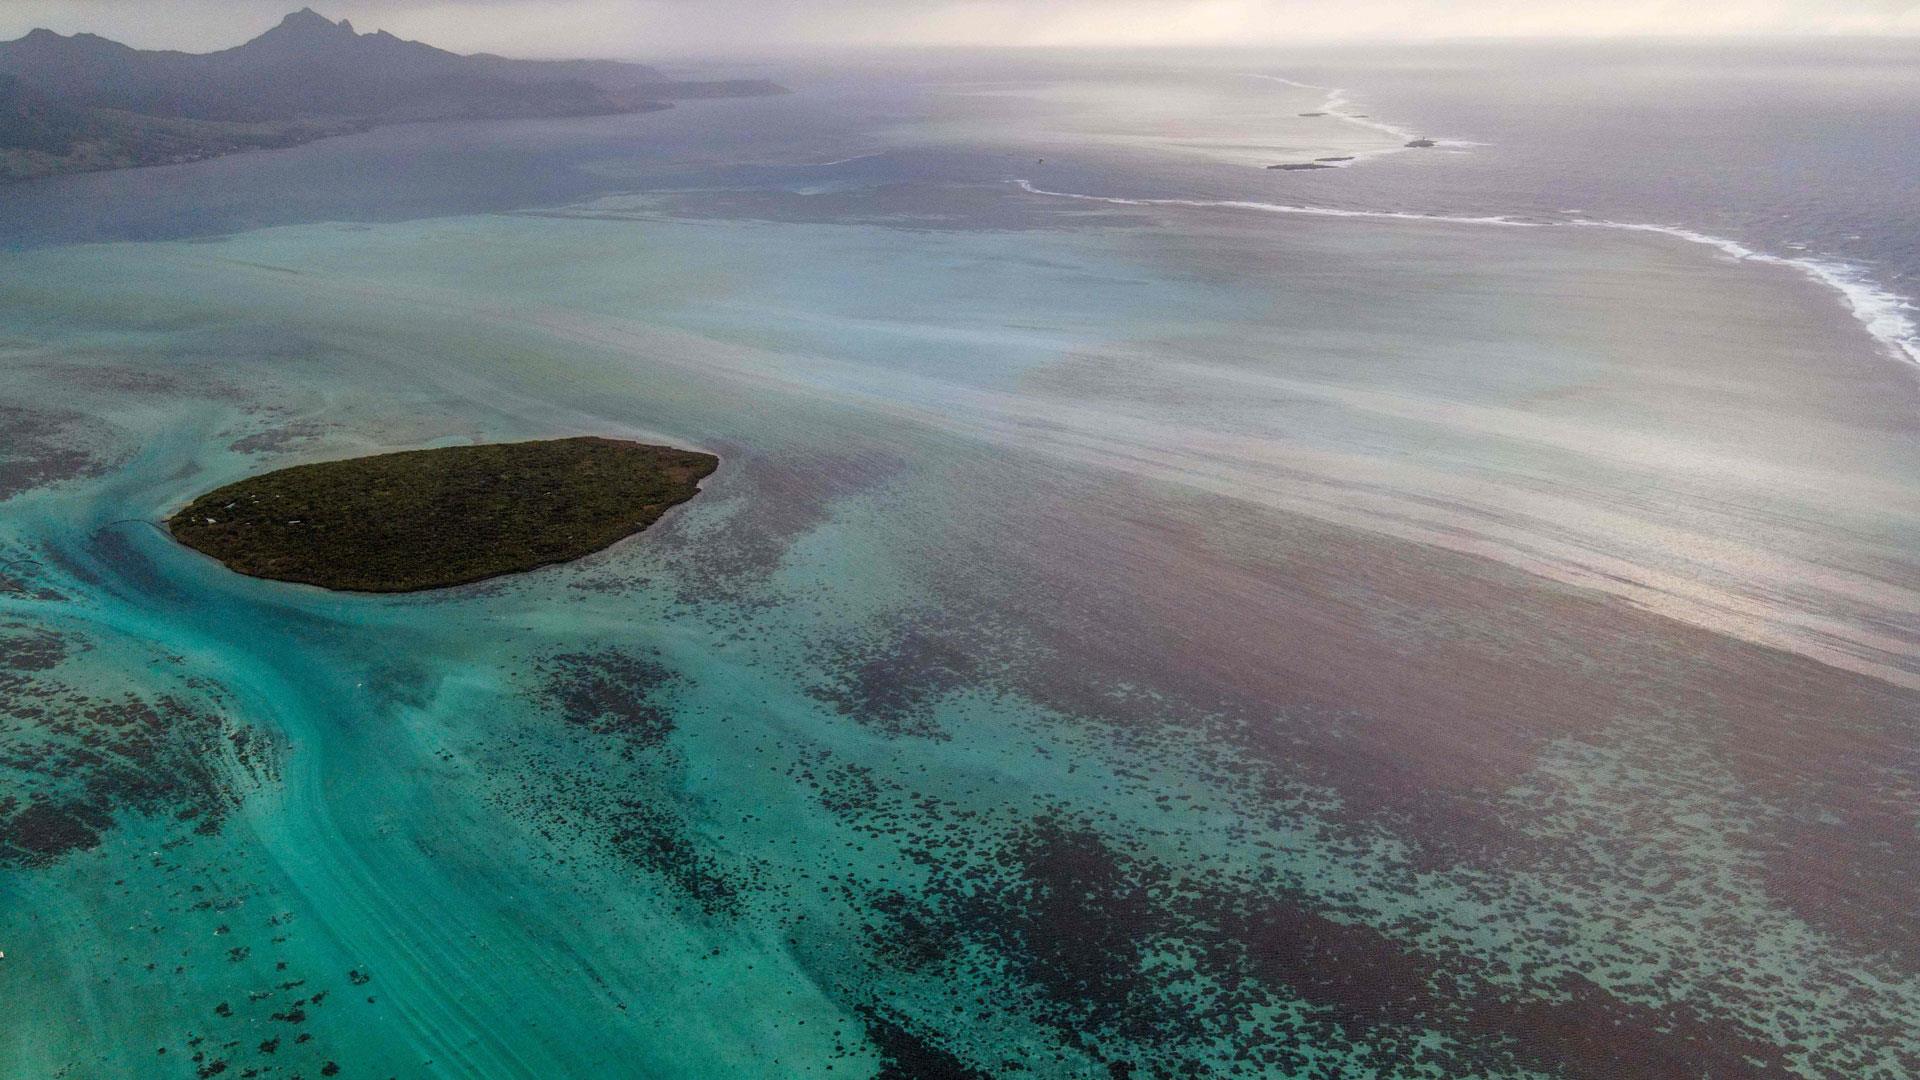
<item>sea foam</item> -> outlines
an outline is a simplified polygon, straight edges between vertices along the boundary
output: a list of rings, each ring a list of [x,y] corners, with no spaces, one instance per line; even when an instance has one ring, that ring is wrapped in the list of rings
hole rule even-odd
[[[1735,260],[1790,268],[1835,292],[1872,337],[1893,357],[1920,367],[1920,308],[1874,279],[1868,269],[1850,262],[1820,257],[1790,257],[1760,251],[1739,242],[1679,226],[1582,218],[1555,220],[1528,219],[1499,215],[1479,216],[1403,211],[1352,209],[1244,200],[1219,200],[1107,196],[1042,189],[1021,178],[1012,181],[1028,194],[1128,206],[1167,206],[1233,210],[1320,217],[1418,221],[1445,224],[1533,228],[1594,228],[1659,234],[1712,248]]]
[[[1329,117],[1409,143],[1421,137],[1415,131],[1368,116],[1351,113],[1346,108],[1354,103],[1345,89],[1308,83],[1280,76],[1256,73],[1245,73],[1245,77],[1303,89],[1321,91],[1325,96],[1317,111],[1326,113]],[[1460,148],[1483,145],[1472,141],[1434,138],[1433,145],[1437,147]],[[1402,152],[1413,147],[1401,145],[1360,153],[1356,157],[1367,158]]]

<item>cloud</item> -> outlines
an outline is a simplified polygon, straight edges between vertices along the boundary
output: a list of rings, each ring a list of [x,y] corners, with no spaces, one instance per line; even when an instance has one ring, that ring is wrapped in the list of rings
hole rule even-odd
[[[1561,0],[1545,3],[1526,0],[314,0],[324,15],[350,17],[361,30],[381,28],[451,48],[535,55],[647,55],[691,51],[767,52],[826,45],[931,44],[1069,46],[1254,44],[1355,39],[1508,36],[1920,34],[1920,0]],[[66,32],[89,30],[137,45],[205,50],[237,43],[270,26],[300,0],[7,0],[0,4],[0,36],[15,36],[39,25]]]

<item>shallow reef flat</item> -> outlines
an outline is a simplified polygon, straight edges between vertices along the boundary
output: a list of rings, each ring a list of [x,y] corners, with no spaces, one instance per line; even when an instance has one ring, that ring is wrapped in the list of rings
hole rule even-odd
[[[1788,270],[1733,263],[1666,236],[1082,204],[999,186],[840,193],[735,203],[687,194],[539,213],[256,230],[205,243],[117,244],[0,255],[6,497],[0,515],[0,998],[34,1022],[0,1029],[0,1075],[795,1076],[1896,1076],[1920,1070],[1920,981],[1910,860],[1919,686],[1920,482],[1913,469],[1920,392],[1830,297]],[[636,542],[529,573],[406,595],[328,593],[235,574],[173,542],[159,523],[197,494],[288,465],[421,446],[542,439],[577,432],[708,448],[728,465]]]

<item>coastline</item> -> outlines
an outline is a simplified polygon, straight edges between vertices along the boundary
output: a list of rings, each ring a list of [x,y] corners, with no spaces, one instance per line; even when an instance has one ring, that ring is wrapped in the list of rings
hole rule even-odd
[[[0,675],[49,714],[22,718],[0,775],[92,829],[54,862],[8,869],[0,930],[22,1010],[54,1021],[0,1038],[0,1058],[31,1074],[141,1075],[203,1049],[224,1071],[421,1066],[476,1074],[841,1077],[1039,1059],[1042,1071],[1389,1072],[1412,1060],[1445,1074],[1906,1074],[1920,1058],[1911,806],[1920,682],[1920,384],[1884,360],[1843,286],[1748,245],[1651,226],[1666,210],[1480,218],[1337,208],[1530,206],[1447,194],[1462,156],[1323,177],[1286,208],[1259,172],[1061,146],[913,156],[833,94],[622,120],[403,131],[140,179],[69,179],[13,204],[109,220],[101,238],[0,250],[0,425],[43,480],[0,515]],[[580,562],[427,597],[333,592],[239,577],[152,526],[188,483],[407,447],[524,440],[594,430],[724,457],[727,482]],[[96,739],[74,789],[36,787],[69,718]],[[519,174],[544,181],[431,203],[398,195]],[[1095,191],[1236,196],[1131,201]]]
[[[193,164],[261,151],[286,149],[386,128],[411,125],[494,120],[559,119],[623,116],[662,111],[675,107],[670,101],[642,101],[613,110],[560,114],[434,117],[419,119],[365,120],[349,118],[288,121],[282,128],[262,136],[266,140],[250,145],[228,145],[201,151],[189,151],[154,160],[91,162],[86,160],[54,159],[50,169],[28,173],[9,167],[16,156],[30,162],[46,157],[30,158],[28,151],[0,150],[0,187],[80,175]],[[257,128],[270,125],[222,125],[216,122],[176,120],[125,114],[133,122],[190,126],[209,129],[231,128]]]

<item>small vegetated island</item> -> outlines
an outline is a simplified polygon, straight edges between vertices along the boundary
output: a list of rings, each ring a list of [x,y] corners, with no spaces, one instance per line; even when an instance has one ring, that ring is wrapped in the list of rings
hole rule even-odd
[[[202,495],[168,521],[174,538],[250,576],[363,592],[407,592],[454,586],[579,558],[645,529],[670,508],[693,497],[719,460],[710,454],[598,437],[416,450],[297,466],[246,479]]]

